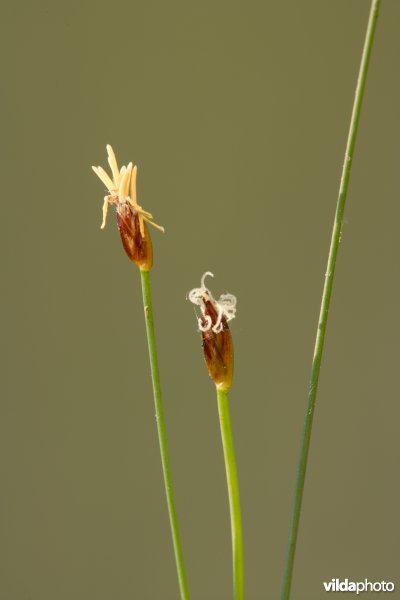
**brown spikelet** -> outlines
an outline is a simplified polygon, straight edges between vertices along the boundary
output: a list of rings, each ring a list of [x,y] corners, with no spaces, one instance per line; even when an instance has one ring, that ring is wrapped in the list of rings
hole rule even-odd
[[[234,361],[234,353],[232,337],[225,317],[223,316],[221,322],[222,326],[222,330],[217,333],[213,331],[212,327],[202,332],[203,348],[206,363],[210,376],[218,389],[227,391],[231,387],[233,375]],[[213,325],[217,322],[217,312],[211,300],[205,300],[204,305],[204,311],[205,315],[209,316]],[[204,318],[202,323],[205,324]]]
[[[153,262],[153,257],[152,242],[146,224],[144,223],[143,237],[140,230],[140,224],[137,211],[128,203],[119,204],[117,211],[117,221],[122,243],[128,257],[143,271],[147,271],[151,269]]]

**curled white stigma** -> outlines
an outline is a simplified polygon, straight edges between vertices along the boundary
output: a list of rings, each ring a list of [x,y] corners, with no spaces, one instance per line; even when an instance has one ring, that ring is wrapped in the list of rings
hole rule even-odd
[[[210,291],[205,285],[205,278],[208,276],[214,277],[213,273],[209,272],[205,272],[201,279],[201,286],[190,291],[187,298],[195,305],[200,306],[202,314],[202,317],[198,319],[199,330],[203,332],[207,331],[211,329],[215,333],[220,333],[223,328],[222,318],[225,317],[226,321],[232,320],[236,315],[236,308],[237,300],[235,296],[231,294],[222,294],[218,300],[214,299]],[[218,312],[217,320],[214,326],[212,324],[211,316],[205,314],[205,303],[207,300],[211,302]]]

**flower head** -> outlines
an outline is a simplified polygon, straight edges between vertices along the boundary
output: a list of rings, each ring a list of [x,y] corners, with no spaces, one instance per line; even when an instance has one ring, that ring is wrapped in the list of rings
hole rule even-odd
[[[152,266],[152,248],[151,239],[147,229],[147,223],[164,232],[164,228],[158,225],[152,221],[153,217],[138,204],[136,188],[137,167],[130,162],[127,167],[123,166],[119,169],[114,152],[111,146],[107,144],[108,162],[111,169],[112,177],[100,166],[92,166],[93,170],[107,188],[108,194],[104,197],[103,208],[103,218],[101,228],[105,228],[109,205],[116,205],[117,219],[122,242],[125,250],[129,257],[141,268],[147,270]]]
[[[204,284],[206,276],[213,276],[211,272],[206,272],[201,279],[201,286],[190,291],[187,298],[194,304],[201,308],[201,316],[198,320],[199,329],[202,335],[204,355],[209,374],[219,389],[228,390],[232,383],[234,361],[233,344],[228,322],[234,318],[236,313],[236,297],[231,294],[222,294],[219,299],[215,300],[210,291]]]
[[[200,331],[207,331],[211,328],[214,333],[220,333],[223,329],[224,323],[235,318],[236,312],[236,306],[237,300],[235,296],[231,294],[222,294],[217,302],[213,297],[210,291],[204,284],[205,278],[208,276],[214,277],[213,273],[205,272],[201,279],[201,284],[200,288],[195,288],[189,292],[188,299],[194,304],[200,306],[202,314],[198,321]],[[208,314],[207,305],[212,306],[216,316],[215,323],[212,319],[211,315]]]

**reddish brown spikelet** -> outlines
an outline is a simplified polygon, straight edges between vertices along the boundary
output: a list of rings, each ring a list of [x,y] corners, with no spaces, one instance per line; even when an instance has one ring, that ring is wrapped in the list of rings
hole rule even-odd
[[[232,383],[234,364],[234,351],[232,338],[226,318],[223,316],[221,320],[222,329],[217,334],[211,326],[206,330],[202,332],[203,347],[205,359],[208,371],[217,388],[226,391],[230,389]],[[213,326],[217,323],[218,313],[212,301],[207,298],[204,302],[204,312],[206,316],[210,317]],[[204,317],[202,325],[206,324]]]
[[[137,212],[129,203],[119,204],[117,211],[117,221],[122,243],[126,253],[131,260],[143,271],[147,271],[151,269],[153,262],[153,257],[152,242],[146,225],[144,222],[144,235],[141,235],[139,217]]]

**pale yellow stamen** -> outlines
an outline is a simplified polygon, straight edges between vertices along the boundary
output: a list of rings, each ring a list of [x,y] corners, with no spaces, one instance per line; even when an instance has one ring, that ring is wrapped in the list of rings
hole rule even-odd
[[[130,185],[130,198],[133,204],[137,204],[137,197],[136,184],[137,170],[137,166],[135,165],[132,170],[131,180]]]
[[[140,232],[143,239],[145,236],[144,223],[143,216],[139,211],[138,216],[139,220],[139,224]]]
[[[126,167],[125,165],[121,167],[119,175],[119,183],[117,187],[117,191],[119,187],[119,185],[123,176],[126,171]]]
[[[102,222],[101,229],[104,229],[106,222],[108,210],[109,202],[109,196],[105,196],[102,210],[103,218]]]
[[[113,175],[114,185],[115,183],[115,189],[118,189],[119,183],[120,174],[117,163],[116,159],[115,154],[111,145],[107,145],[108,161],[109,164]]]
[[[143,216],[149,218],[147,219],[152,219],[153,217],[151,214],[146,211],[143,210],[141,206],[136,203],[132,202],[131,198],[128,197],[127,200],[136,211],[141,213]]]
[[[111,192],[115,190],[114,183],[109,176],[102,167],[98,166],[99,167],[92,166],[92,169],[101,180],[109,191]]]
[[[125,200],[127,200],[126,199],[128,195],[130,180],[132,171],[132,163],[129,163],[128,166],[122,176],[119,185],[118,195],[121,202]]]
[[[128,201],[133,207],[136,211],[138,216],[140,233],[142,238],[144,238],[145,234],[143,216],[143,211],[137,203],[136,186],[137,167],[135,164],[135,167],[131,168],[130,191],[130,196],[128,199]],[[132,163],[129,164],[132,165]]]
[[[165,233],[165,229],[164,227],[157,224],[145,217],[143,217],[144,221],[145,221],[157,229]]]

